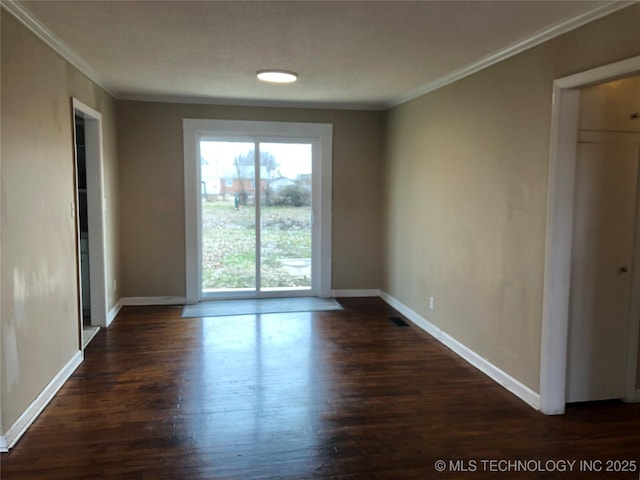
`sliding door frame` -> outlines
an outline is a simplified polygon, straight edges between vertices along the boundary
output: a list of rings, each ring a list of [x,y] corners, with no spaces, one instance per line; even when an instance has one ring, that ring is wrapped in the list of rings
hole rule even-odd
[[[318,228],[319,234],[314,240],[314,265],[312,289],[308,294],[326,298],[331,295],[331,204],[332,156],[332,124],[280,122],[245,121],[197,119],[183,119],[184,160],[185,222],[185,275],[186,303],[193,304],[205,300],[213,300],[208,296],[204,297],[202,292],[201,237],[200,171],[198,142],[200,137],[214,137],[256,142],[277,142],[292,143],[298,140],[302,143],[311,143],[313,151],[313,172],[314,182],[312,219]],[[278,296],[278,291],[259,295],[257,290],[251,297],[266,296]]]

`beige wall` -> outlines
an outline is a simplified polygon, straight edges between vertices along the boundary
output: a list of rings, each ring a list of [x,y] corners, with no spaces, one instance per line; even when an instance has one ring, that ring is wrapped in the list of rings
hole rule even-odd
[[[71,207],[75,198],[71,95],[103,113],[104,125],[105,194],[107,205],[107,230],[108,286],[118,279],[117,171],[113,99],[52,51],[3,10],[2,14],[1,141],[1,242],[2,260],[1,269],[2,424],[6,431],[79,349],[79,330],[75,222],[71,215]],[[110,292],[110,306],[114,305],[118,292]]]
[[[464,79],[395,108],[389,112],[384,176],[386,188],[383,215],[384,256],[383,283],[384,290],[531,389],[539,391],[542,309],[552,84],[554,79],[640,54],[640,4],[626,9],[527,51]],[[431,311],[427,300],[432,295],[436,307]]]
[[[118,127],[120,175],[122,276],[124,297],[149,296],[185,296],[185,258],[182,119],[189,118],[333,123],[333,289],[379,289],[381,260],[380,223],[381,163],[383,146],[384,116],[383,112],[257,108],[123,101],[118,104]]]

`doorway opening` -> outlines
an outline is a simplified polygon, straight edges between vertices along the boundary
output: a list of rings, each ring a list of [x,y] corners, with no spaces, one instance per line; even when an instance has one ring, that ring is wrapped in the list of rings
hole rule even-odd
[[[331,125],[269,122],[250,122],[186,119],[184,123],[187,303],[216,299],[309,296],[329,296],[331,287]]]
[[[86,345],[97,331],[99,327],[93,327],[91,320],[90,264],[89,259],[89,240],[88,217],[87,190],[86,159],[85,130],[84,119],[81,115],[74,114],[75,130],[76,172],[77,196],[77,208],[76,212],[80,251],[80,274],[81,306],[80,311],[83,334],[83,345]]]
[[[79,334],[80,348],[84,348],[102,326],[107,326],[107,307],[105,269],[103,187],[102,146],[102,118],[100,113],[74,98],[71,103],[74,123],[75,178],[76,192],[75,212],[77,236],[79,310],[80,314],[79,325]]]
[[[567,397],[567,372],[570,340],[569,331],[572,292],[571,287],[572,258],[574,241],[574,225],[576,217],[576,178],[579,137],[580,89],[635,75],[640,74],[640,56],[560,79],[554,82],[549,183],[547,234],[547,245],[543,310],[540,393],[540,410],[547,414],[563,414]],[[625,351],[624,392],[623,401],[639,401],[640,395],[637,387],[638,339],[640,308],[640,268],[630,269],[630,299],[627,310],[624,344],[617,347]],[[634,246],[632,265],[640,265],[639,223],[637,219],[633,230]],[[626,266],[617,264],[617,270]]]

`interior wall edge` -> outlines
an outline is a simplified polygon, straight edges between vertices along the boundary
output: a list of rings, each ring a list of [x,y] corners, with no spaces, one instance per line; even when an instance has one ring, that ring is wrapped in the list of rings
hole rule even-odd
[[[114,321],[121,309],[123,305],[122,303],[122,299],[118,299],[114,305],[108,312],[107,317],[106,326],[109,327],[113,321]]]

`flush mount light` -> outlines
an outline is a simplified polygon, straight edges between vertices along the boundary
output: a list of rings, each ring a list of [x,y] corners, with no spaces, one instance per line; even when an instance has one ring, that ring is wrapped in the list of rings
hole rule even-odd
[[[273,83],[291,83],[296,81],[298,76],[295,72],[288,71],[282,70],[275,70],[271,69],[269,70],[261,70],[257,72],[257,76],[261,81]]]

